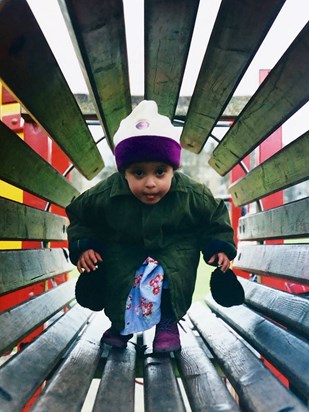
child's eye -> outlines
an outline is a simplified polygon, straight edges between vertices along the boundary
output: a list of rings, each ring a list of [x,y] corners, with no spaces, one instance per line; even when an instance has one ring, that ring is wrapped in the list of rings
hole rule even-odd
[[[158,168],[156,171],[156,175],[158,176],[162,176],[166,173],[166,169],[162,168]]]
[[[133,176],[134,175],[137,177],[142,177],[144,174],[143,170],[139,169],[135,169],[133,172]]]

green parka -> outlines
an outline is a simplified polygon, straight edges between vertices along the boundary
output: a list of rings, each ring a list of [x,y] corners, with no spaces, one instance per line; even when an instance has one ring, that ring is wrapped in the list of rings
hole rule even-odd
[[[195,285],[197,269],[201,251],[206,261],[215,253],[225,252],[231,260],[235,257],[236,251],[227,208],[222,200],[215,200],[208,188],[179,172],[175,172],[170,190],[160,202],[154,205],[148,205],[141,202],[132,194],[123,175],[117,172],[76,198],[66,209],[70,222],[68,230],[70,257],[74,265],[83,251],[93,248],[102,254],[103,262],[100,266],[105,286],[105,313],[119,330],[124,327],[124,314],[127,297],[134,281],[135,272],[149,255],[162,265],[169,282],[172,304],[177,319],[181,318],[190,306]]]

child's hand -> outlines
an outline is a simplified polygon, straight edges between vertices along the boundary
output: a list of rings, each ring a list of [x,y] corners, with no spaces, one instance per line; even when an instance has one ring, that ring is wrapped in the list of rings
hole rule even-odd
[[[208,263],[211,264],[215,262],[216,260],[219,262],[217,263],[220,268],[222,272],[226,272],[229,269],[230,265],[230,261],[229,259],[224,252],[220,252],[216,254],[215,254],[209,259]]]
[[[102,262],[103,260],[100,254],[94,250],[93,249],[89,249],[82,253],[77,263],[77,268],[80,273],[84,270],[87,272],[93,271],[97,269],[97,264],[98,262]]]

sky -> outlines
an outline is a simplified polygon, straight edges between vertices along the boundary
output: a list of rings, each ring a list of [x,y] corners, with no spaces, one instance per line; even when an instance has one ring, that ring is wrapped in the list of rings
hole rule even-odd
[[[258,75],[259,69],[271,69],[304,26],[309,21],[309,0],[287,0],[263,43],[234,94],[239,95],[252,95],[258,87]],[[58,0],[27,0],[54,54],[73,93],[88,93],[87,87],[83,78],[74,50],[58,5]],[[143,91],[143,37],[142,33],[143,23],[143,0],[124,0],[124,7],[126,22],[128,56],[134,55],[134,61],[129,61],[129,66],[131,94],[141,95]],[[184,78],[184,83],[181,90],[181,95],[189,95],[193,92],[194,86],[207,45],[207,41],[202,44],[198,39],[203,37],[208,40],[221,0],[200,0],[200,6],[188,61]],[[286,134],[290,140],[308,130],[309,116],[309,105],[308,103],[285,124]]]

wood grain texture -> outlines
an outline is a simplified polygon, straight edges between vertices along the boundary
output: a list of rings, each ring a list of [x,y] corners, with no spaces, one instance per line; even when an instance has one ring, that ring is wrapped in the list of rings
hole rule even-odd
[[[20,0],[18,3],[7,1],[1,3],[0,18],[1,33],[0,40],[0,78],[21,104],[31,115],[48,133],[68,156],[83,175],[89,179],[93,178],[104,166],[100,153],[84,120],[77,103],[39,26],[28,5],[26,0]]]
[[[214,151],[209,163],[220,175],[224,175],[259,144],[264,140],[308,101],[309,95],[308,89],[309,77],[309,60],[304,58],[308,53],[309,45],[309,23],[307,23],[303,29],[277,63],[263,82],[257,91],[240,114],[235,122]]]
[[[244,306],[237,306],[230,308],[225,308],[216,304],[210,296],[206,300],[209,307],[229,325],[234,329],[262,355],[284,375],[287,377],[291,384],[308,397],[309,395],[309,360],[308,356],[309,350],[309,343],[294,335]]]
[[[309,197],[293,202],[289,203],[282,206],[258,213],[253,214],[249,214],[239,219],[238,230],[238,240],[262,240],[266,239],[306,237],[309,236],[309,220],[308,216],[309,206]]]
[[[309,244],[283,244],[275,245],[271,244],[265,245],[252,245],[240,243],[238,247],[238,253],[234,261],[234,267],[249,272],[269,276],[273,276],[285,279],[290,279],[298,283],[309,284]]]
[[[0,120],[0,178],[5,181],[11,184],[51,202],[63,207],[66,207],[71,201],[75,197],[79,194],[78,190],[73,187],[68,181],[38,154],[3,123]]]
[[[0,209],[1,213],[0,226],[0,238],[3,240],[42,240],[46,241],[57,240],[66,240],[67,238],[66,228],[68,224],[68,219],[64,217],[47,212],[46,212],[0,197]]]
[[[92,312],[76,305],[37,339],[6,364],[0,370],[0,410],[8,412],[13,412],[20,411],[36,390],[43,382],[56,365],[86,322]]]
[[[199,0],[149,0],[145,2],[145,99],[157,101],[159,113],[173,119],[175,113],[182,80],[186,64],[198,7]]]
[[[47,248],[43,249],[15,250],[0,251],[0,295],[47,279],[57,275],[71,271],[74,267],[70,262],[66,250],[59,248],[55,248],[51,249]]]
[[[81,66],[95,105],[96,113],[104,129],[109,145],[113,150],[113,136],[118,128],[122,119],[129,115],[131,111],[131,101],[128,68],[123,5],[121,0],[75,0],[71,1],[61,0],[60,5]]]
[[[2,354],[13,347],[26,336],[49,319],[60,310],[69,302],[75,298],[74,294],[75,286],[75,280],[72,280],[63,284],[21,304],[0,314],[0,328],[1,332],[0,343],[0,354]]]
[[[243,409],[250,412],[264,412],[284,410],[307,411],[307,409],[293,394],[286,389],[264,365],[258,357],[233,333],[214,315],[205,310],[201,303],[195,303],[190,309],[189,314],[190,318],[201,334],[210,346],[217,360],[231,383],[240,397]]]
[[[190,104],[187,117],[181,137],[182,146],[196,153],[200,152],[210,134],[230,100],[233,93],[263,40],[284,3],[282,0],[275,0],[264,2],[252,0],[244,2],[240,0],[223,0],[216,19],[202,64]]]
[[[263,163],[252,170],[243,178],[237,181],[229,187],[229,191],[236,206],[240,206],[246,204],[270,194],[304,181],[308,179],[309,173],[309,166],[308,162],[309,154],[309,132],[307,132],[285,147]]]
[[[290,330],[295,331],[299,335],[309,339],[309,300],[298,295],[294,295],[259,284],[255,282],[249,281],[240,277],[238,278],[245,290],[246,304],[247,304],[261,312],[265,315],[285,326]]]

